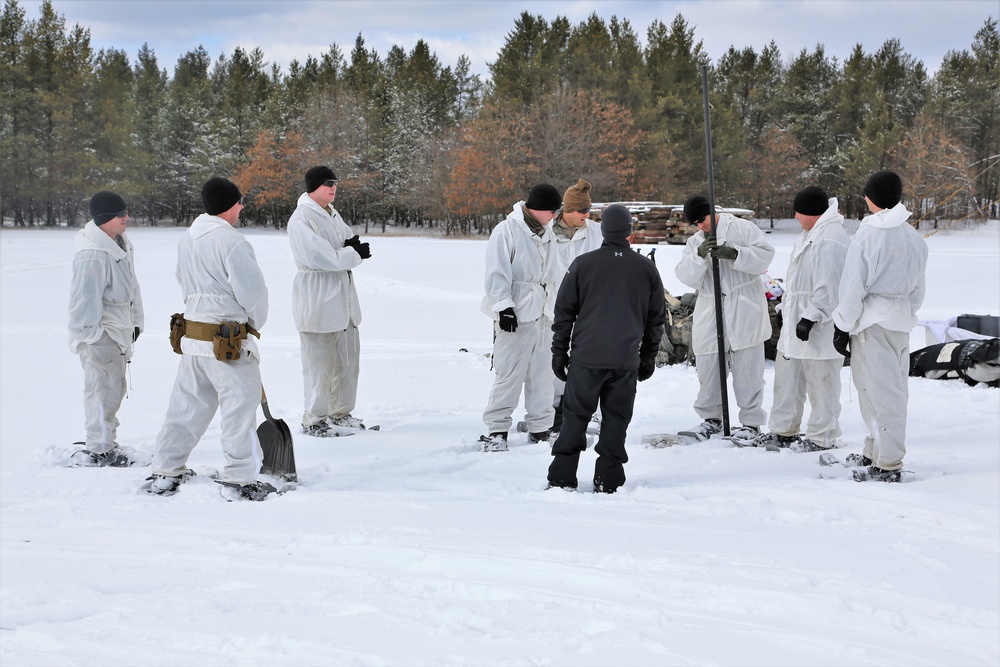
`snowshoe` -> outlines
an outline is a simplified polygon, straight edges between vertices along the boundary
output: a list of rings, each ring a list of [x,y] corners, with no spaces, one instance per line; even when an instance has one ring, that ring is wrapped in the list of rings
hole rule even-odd
[[[697,438],[678,434],[661,433],[642,436],[641,443],[645,446],[651,448],[664,448],[679,445],[689,445],[699,441]]]
[[[873,460],[863,455],[863,454],[854,453],[847,456],[843,465],[850,467],[868,467],[873,465]]]
[[[732,429],[729,436],[725,436],[722,438],[728,441],[739,447],[756,447],[756,442],[760,437],[761,433],[759,427],[741,425]]]
[[[778,451],[791,448],[800,441],[799,435],[783,435],[772,432],[760,434],[756,439],[753,445],[755,447],[761,447],[768,451]]]
[[[797,442],[793,443],[790,447],[791,451],[799,453],[803,453],[824,452],[836,448],[833,446],[825,447],[810,439],[799,437]]]
[[[700,424],[690,429],[683,431],[679,431],[678,435],[694,438],[698,441],[703,441],[707,440],[712,436],[722,431],[722,420],[711,418],[704,421]]]
[[[478,441],[481,445],[481,451],[486,452],[503,452],[508,451],[507,437],[507,433],[503,432],[495,432],[488,435],[481,435]]]
[[[195,470],[186,469],[180,476],[169,476],[154,474],[147,478],[141,489],[152,495],[167,496],[172,496],[178,491],[181,484],[186,482],[191,478],[196,476]]]
[[[232,502],[238,500],[263,501],[269,495],[278,491],[276,487],[267,482],[260,480],[247,484],[242,484],[220,480],[215,481],[224,488],[221,491],[223,496],[227,501]]]
[[[599,434],[600,424],[600,420],[595,416],[588,425],[587,429],[587,433],[594,435]],[[516,423],[515,429],[518,433],[528,433],[529,429],[526,421],[520,421]],[[550,430],[552,434],[557,434],[562,429],[554,427]]]
[[[309,436],[325,438],[338,437],[344,437],[354,435],[358,432],[354,429],[342,428],[336,428],[332,426],[326,421],[322,421],[315,424],[308,426],[303,425],[302,429],[302,433]]]
[[[70,457],[69,467],[128,467],[140,465],[136,458],[136,453],[134,449],[128,447],[116,446],[110,450],[102,453],[96,453],[85,449],[74,452]]]
[[[852,473],[854,480],[859,482],[870,481],[877,481],[891,483],[897,483],[902,481],[903,471],[899,470],[887,470],[879,468],[875,466],[868,466],[870,467],[854,470]]]
[[[326,420],[330,426],[335,429],[354,429],[363,431],[365,430],[378,430],[379,426],[374,426],[370,429],[367,428],[361,420],[350,415],[346,415],[346,416],[334,418],[335,417],[327,417]]]

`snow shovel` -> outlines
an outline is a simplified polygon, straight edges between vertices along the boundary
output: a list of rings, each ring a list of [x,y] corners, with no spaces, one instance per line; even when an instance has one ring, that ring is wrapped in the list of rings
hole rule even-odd
[[[261,469],[261,473],[272,475],[290,482],[297,482],[297,477],[292,438],[289,428],[283,419],[274,419],[270,413],[265,393],[262,386],[262,399],[261,404],[266,420],[257,428],[257,435],[263,451],[263,461]]]

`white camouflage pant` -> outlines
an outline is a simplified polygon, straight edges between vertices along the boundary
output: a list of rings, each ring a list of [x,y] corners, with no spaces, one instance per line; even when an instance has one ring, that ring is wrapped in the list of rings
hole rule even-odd
[[[885,329],[876,324],[850,338],[851,366],[852,378],[858,393],[862,417],[870,432],[865,441],[863,455],[873,460],[875,466],[887,470],[894,470],[902,467],[905,453],[905,443],[908,395],[909,353],[909,334]]]
[[[182,355],[163,427],[157,436],[153,462],[153,473],[173,477],[183,474],[189,456],[204,434],[217,411],[221,414],[221,442],[226,461],[222,476],[224,481],[246,484],[256,481],[262,462],[262,451],[256,432],[256,410],[262,399],[262,386],[258,360],[244,351],[238,360],[229,362],[217,360],[213,357]]]
[[[328,416],[336,418],[350,415],[355,408],[360,368],[360,344],[358,327],[350,324],[345,331],[326,333],[300,332],[301,353],[304,389],[304,411],[302,423],[305,428],[318,423]]]
[[[824,447],[833,447],[841,434],[839,419],[841,408],[841,371],[844,362],[842,356],[835,359],[788,359],[779,352],[775,361],[774,373],[773,402],[768,425],[771,432],[781,435],[797,435],[800,431],[806,397],[810,403],[810,414],[805,435],[810,440]]]
[[[739,420],[742,425],[761,427],[766,421],[767,414],[762,407],[764,385],[764,346],[761,344],[750,348],[732,351],[727,354],[727,370],[731,373],[734,392],[739,409]],[[696,367],[700,387],[694,406],[695,411],[703,420],[711,418],[722,420],[721,386],[719,372],[719,354],[701,354],[696,356]]]
[[[103,453],[115,448],[117,429],[120,423],[116,416],[127,390],[126,373],[126,358],[119,345],[105,333],[96,343],[83,345],[79,351],[80,360],[84,375],[84,405],[86,436],[86,450],[96,453]]]
[[[498,323],[494,324],[493,364],[495,372],[495,379],[483,418],[489,433],[509,431],[512,424],[512,415],[518,404],[523,386],[526,418],[529,432],[542,432],[552,427],[555,412],[553,406],[553,379],[551,346],[552,336],[552,319],[541,317],[534,321],[520,323],[514,333],[502,332]]]

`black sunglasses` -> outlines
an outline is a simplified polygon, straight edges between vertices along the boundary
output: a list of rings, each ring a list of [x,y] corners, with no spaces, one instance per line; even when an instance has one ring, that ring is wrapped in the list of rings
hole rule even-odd
[[[577,212],[581,214],[587,214],[589,213],[591,209],[589,208],[585,208],[581,209],[578,209]]]
[[[339,181],[338,179],[329,179],[331,180],[326,180],[323,184],[324,186],[329,187],[335,187]]]

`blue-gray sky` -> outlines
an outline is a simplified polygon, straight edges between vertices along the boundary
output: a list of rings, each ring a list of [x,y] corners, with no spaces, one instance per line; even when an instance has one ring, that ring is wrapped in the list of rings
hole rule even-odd
[[[443,65],[454,65],[462,53],[470,57],[474,72],[485,76],[522,10],[551,20],[563,15],[576,25],[595,12],[607,22],[613,16],[628,20],[644,43],[648,26],[656,19],[668,25],[677,14],[682,14],[714,62],[731,46],[760,50],[774,40],[785,59],[823,43],[826,53],[842,61],[859,42],[867,53],[876,52],[888,38],[899,38],[904,49],[934,73],[947,51],[969,49],[975,34],[989,18],[1000,19],[1000,0],[668,0],[664,1],[464,0],[53,0],[53,7],[71,26],[77,23],[90,29],[94,50],[113,47],[126,50],[131,60],[144,42],[156,52],[160,66],[172,73],[178,57],[202,44],[214,59],[238,46],[263,49],[267,61],[285,66],[292,60],[321,55],[335,42],[347,56],[359,32],[383,58],[393,44],[409,51],[419,38],[428,43]],[[19,0],[30,20],[38,17],[39,0]]]

